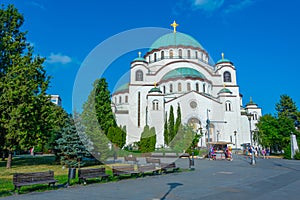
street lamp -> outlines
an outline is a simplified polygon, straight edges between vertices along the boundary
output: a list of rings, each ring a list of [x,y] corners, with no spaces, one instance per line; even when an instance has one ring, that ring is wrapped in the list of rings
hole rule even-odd
[[[251,158],[252,156],[251,161],[251,165],[255,165],[255,164],[254,149],[252,145],[253,145],[253,140],[251,126],[251,120],[253,116],[253,114],[249,113],[247,115],[249,123],[250,133],[250,143],[252,151],[251,155],[252,154]]]
[[[237,131],[234,131],[235,141],[235,153],[237,150]]]
[[[219,142],[219,138],[220,132],[218,129],[217,134],[217,142]]]

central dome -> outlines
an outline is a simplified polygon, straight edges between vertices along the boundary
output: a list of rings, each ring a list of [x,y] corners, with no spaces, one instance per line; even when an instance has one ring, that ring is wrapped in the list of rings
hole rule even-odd
[[[196,40],[192,37],[186,34],[178,32],[175,33],[171,32],[173,33],[166,34],[162,36],[153,43],[149,50],[150,51],[152,51],[154,49],[158,49],[162,47],[174,46],[178,45],[196,47],[194,48],[199,48],[203,49],[202,45]]]

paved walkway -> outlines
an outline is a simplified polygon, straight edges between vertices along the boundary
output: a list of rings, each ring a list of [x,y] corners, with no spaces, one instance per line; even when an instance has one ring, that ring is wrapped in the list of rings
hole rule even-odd
[[[299,199],[300,195],[300,162],[278,159],[258,159],[256,166],[251,166],[248,160],[243,156],[234,155],[234,161],[221,161],[195,160],[195,170],[193,171],[163,175],[155,176],[149,176],[144,178],[130,179],[100,184],[92,184],[85,186],[78,186],[43,192],[38,192],[1,198],[1,200],[46,200],[50,199],[69,200],[81,200],[85,199],[92,200],[106,199],[111,200],[115,199],[152,200],[166,200],[170,199],[174,200],[205,199],[216,200],[214,199],[246,200],[251,199],[260,200]],[[177,159],[176,164],[187,169],[188,163],[188,159]]]

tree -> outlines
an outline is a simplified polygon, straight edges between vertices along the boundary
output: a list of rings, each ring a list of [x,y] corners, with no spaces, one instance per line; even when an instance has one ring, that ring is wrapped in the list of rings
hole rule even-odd
[[[193,127],[192,127],[188,125],[181,125],[179,128],[177,133],[173,140],[170,143],[170,147],[176,151],[181,152],[188,150],[193,144],[193,142],[195,138],[196,133],[194,132]]]
[[[103,130],[105,134],[108,134],[108,131],[110,127],[116,127],[117,125],[111,108],[111,104],[110,93],[108,89],[108,85],[104,77],[96,80],[94,85],[95,89],[95,107],[98,121],[102,130]]]
[[[177,112],[177,116],[174,129],[175,134],[177,134],[179,128],[181,124],[181,111],[180,106],[178,103]]]
[[[108,130],[108,132],[107,136],[113,144],[114,143],[117,147],[121,148],[125,145],[126,141],[126,132],[119,127],[111,127]]]
[[[175,132],[174,117],[173,106],[171,105],[170,109],[169,118],[168,127],[169,139],[169,143],[172,141],[175,136],[176,133]]]
[[[287,95],[282,95],[280,96],[280,100],[277,104],[276,102],[275,110],[276,108],[278,118],[282,117],[286,117],[292,119],[294,123],[295,126],[299,126],[299,112],[297,108],[296,104],[292,99],[292,98]]]
[[[153,152],[155,150],[156,138],[155,128],[154,127],[150,128],[149,127],[147,124],[144,128],[143,132],[142,132],[139,144],[139,148],[142,153],[151,152]]]
[[[164,141],[165,145],[169,145],[169,135],[168,124],[167,115],[167,111],[165,114],[164,130]]]
[[[24,149],[29,148],[38,144],[45,144],[57,124],[52,112],[53,108],[49,97],[46,93],[50,81],[50,77],[46,75],[43,65],[45,59],[38,56],[33,56],[33,48],[30,44],[26,42],[26,32],[19,31],[23,24],[24,19],[14,6],[10,5],[5,9],[3,5],[0,14],[0,114],[1,112],[0,121],[1,138],[5,138],[2,145],[9,153],[7,164],[7,168],[11,167],[13,150]]]
[[[94,81],[94,85],[93,89],[88,97],[88,100],[84,103],[83,107],[83,111],[81,115],[81,124],[84,126],[85,130],[84,130],[87,137],[91,142],[92,144],[90,153],[101,162],[105,161],[109,155],[110,151],[109,146],[110,141],[108,139],[104,131],[100,126],[97,117],[97,115],[95,107],[96,103],[95,102],[96,87],[99,80]]]
[[[82,159],[85,154],[87,154],[87,152],[77,132],[74,119],[70,115],[66,127],[62,129],[62,134],[61,132],[62,137],[56,141],[58,145],[56,148],[60,150],[58,154],[60,158],[61,164],[65,165],[70,168],[72,168],[79,167],[83,165]]]

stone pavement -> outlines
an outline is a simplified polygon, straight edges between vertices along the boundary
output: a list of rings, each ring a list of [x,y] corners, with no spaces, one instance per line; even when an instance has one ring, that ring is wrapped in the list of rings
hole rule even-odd
[[[111,182],[100,184],[91,184],[84,186],[77,186],[42,192],[38,192],[1,198],[1,200],[46,200],[50,199],[69,200],[81,200],[85,199],[92,200],[106,199],[111,200],[115,199],[154,200],[166,200],[170,199],[179,200],[208,199],[212,200],[219,199],[233,199],[246,200],[250,199],[261,200],[269,200],[267,199],[278,200],[287,199],[291,200],[300,198],[300,161],[277,159],[258,159],[256,166],[251,166],[245,156],[235,155],[233,162],[221,160],[214,161],[206,160],[195,160],[195,170],[193,171],[154,176],[148,176],[143,178],[131,179],[126,179],[116,182]],[[184,168],[188,167],[188,159],[177,159],[176,164]]]

